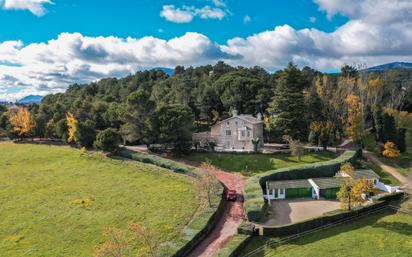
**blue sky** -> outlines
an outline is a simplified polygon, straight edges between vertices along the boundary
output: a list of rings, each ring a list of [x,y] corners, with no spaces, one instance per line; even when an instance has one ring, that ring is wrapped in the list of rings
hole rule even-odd
[[[345,23],[348,19],[340,15],[328,20],[325,12],[319,10],[319,6],[310,0],[254,0],[253,2],[244,0],[227,0],[225,9],[229,12],[222,20],[194,18],[192,22],[183,24],[170,22],[159,16],[163,5],[175,5],[176,7],[186,5],[200,8],[206,5],[215,6],[210,0],[185,1],[165,0],[122,0],[112,1],[86,0],[53,0],[54,4],[44,4],[48,12],[39,18],[28,10],[0,10],[0,24],[7,24],[0,29],[0,41],[21,40],[26,43],[39,42],[44,42],[57,37],[62,32],[79,32],[86,36],[103,36],[134,37],[153,36],[166,39],[182,35],[188,31],[198,32],[206,35],[212,40],[222,44],[232,37],[244,37],[266,30],[270,30],[279,25],[288,24],[296,29],[312,27],[317,28],[323,31],[330,32]],[[251,17],[249,22],[243,21],[246,16]]]
[[[370,66],[395,61],[412,61],[412,0],[190,0],[185,1],[165,0],[119,0],[115,1],[79,0],[0,0],[0,91],[0,99],[16,99],[29,94],[43,95],[64,91],[71,83],[86,83],[106,77],[121,77],[143,69],[156,67],[195,66],[215,63],[222,60],[232,65],[254,66],[258,65],[270,71],[281,69],[291,60],[300,67],[307,65],[322,71],[335,71],[345,64]]]

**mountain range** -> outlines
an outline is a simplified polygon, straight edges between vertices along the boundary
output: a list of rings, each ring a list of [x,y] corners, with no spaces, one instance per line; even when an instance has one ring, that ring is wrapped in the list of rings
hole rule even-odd
[[[412,63],[404,62],[391,62],[393,63],[389,63],[376,66],[371,67],[366,70],[370,71],[374,71],[383,70],[392,69],[401,68],[408,69],[412,68]]]
[[[17,103],[22,104],[24,104],[37,103],[37,104],[41,102],[43,98],[43,96],[35,95],[29,95],[17,101]]]

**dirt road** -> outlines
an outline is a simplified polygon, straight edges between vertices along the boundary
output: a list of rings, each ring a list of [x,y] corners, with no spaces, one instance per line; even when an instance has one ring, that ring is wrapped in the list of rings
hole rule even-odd
[[[377,165],[383,169],[384,171],[389,173],[394,177],[400,182],[402,186],[410,188],[412,188],[412,179],[409,178],[404,176],[394,167],[387,165],[382,162],[372,153],[367,151],[363,151],[363,156],[371,162]]]
[[[223,247],[228,243],[233,236],[237,233],[237,229],[244,219],[243,200],[242,202],[246,180],[241,175],[220,170],[204,170],[210,173],[226,186],[229,190],[232,189],[237,191],[237,193],[241,195],[236,202],[228,202],[223,216],[213,231],[189,256],[192,257],[209,257],[213,256]]]

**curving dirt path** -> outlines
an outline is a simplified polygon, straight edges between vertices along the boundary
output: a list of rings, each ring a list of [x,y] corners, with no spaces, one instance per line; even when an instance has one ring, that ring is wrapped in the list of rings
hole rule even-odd
[[[363,152],[363,156],[369,161],[377,165],[381,168],[386,172],[389,173],[398,180],[401,184],[403,186],[407,188],[412,188],[412,179],[409,178],[404,176],[400,173],[398,171],[396,168],[383,163],[372,153],[368,151],[364,150]]]
[[[246,183],[246,179],[239,174],[231,173],[216,169],[208,170],[203,169],[204,171],[209,173],[214,176],[230,190],[232,189],[237,191],[238,195],[238,200],[235,202],[226,201],[226,207],[223,215],[216,226],[206,239],[191,252],[188,256],[193,257],[212,257],[231,240],[232,237],[237,234],[237,229],[245,218],[243,206],[243,200],[244,190]],[[199,164],[181,160],[176,160],[195,167],[199,168]]]

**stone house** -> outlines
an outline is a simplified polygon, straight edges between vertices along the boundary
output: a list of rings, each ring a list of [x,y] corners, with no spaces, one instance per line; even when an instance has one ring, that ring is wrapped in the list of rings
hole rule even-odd
[[[236,111],[233,111],[232,117],[221,121],[212,126],[210,132],[193,133],[193,142],[199,142],[201,146],[206,145],[210,142],[212,142],[216,145],[215,149],[219,151],[254,151],[254,146],[251,139],[260,138],[258,149],[263,147],[263,123],[261,115],[257,115],[257,117],[250,115],[243,115],[245,114],[238,115]]]

